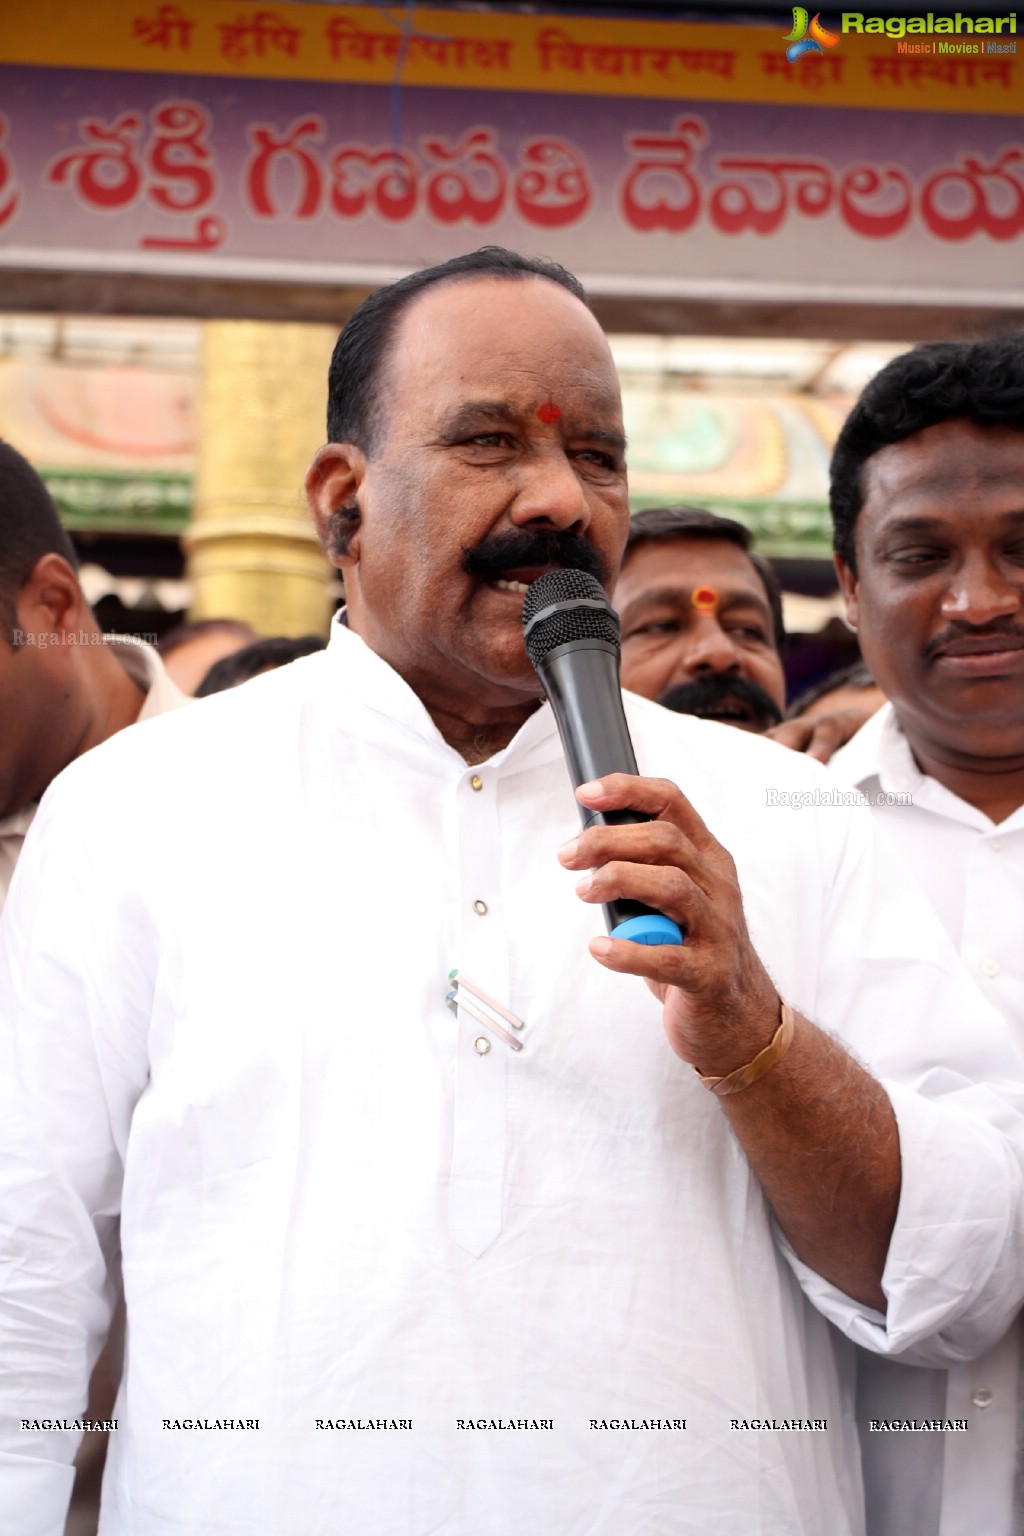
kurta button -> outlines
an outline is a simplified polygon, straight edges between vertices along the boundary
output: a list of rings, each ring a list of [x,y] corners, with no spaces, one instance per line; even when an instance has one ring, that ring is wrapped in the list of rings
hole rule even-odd
[[[488,910],[487,903],[480,899],[478,899],[473,902],[473,908],[477,915],[482,916],[487,914]]]
[[[990,1406],[993,1400],[993,1394],[991,1390],[986,1388],[978,1388],[972,1394],[971,1400],[973,1405],[980,1409],[984,1409]]]
[[[988,846],[991,850],[997,852],[1002,850],[1004,845],[1002,838],[997,836],[989,839]]]
[[[470,779],[471,786],[474,791],[480,791],[483,787],[483,780],[479,775],[475,775]]]
[[[998,962],[990,958],[982,960],[980,968],[984,976],[988,978],[993,978],[999,975],[1001,967]]]
[[[491,1049],[490,1041],[485,1037],[479,1036],[473,1041],[475,1051],[480,1055],[486,1055]]]

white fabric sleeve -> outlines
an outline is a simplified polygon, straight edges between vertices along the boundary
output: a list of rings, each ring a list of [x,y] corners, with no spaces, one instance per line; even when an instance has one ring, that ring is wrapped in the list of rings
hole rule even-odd
[[[932,1101],[900,1084],[884,1082],[898,1122],[903,1176],[899,1209],[882,1280],[888,1306],[884,1315],[845,1296],[798,1260],[783,1237],[780,1243],[804,1290],[816,1307],[859,1346],[919,1366],[946,1366],[978,1357],[1006,1332],[1020,1308],[1024,1286],[1024,1222],[1020,1203],[1021,1164],[1012,1139],[994,1132],[991,1123],[948,1104]]]
[[[72,1461],[82,1432],[72,1427],[85,1411],[89,1375],[108,1328],[115,1299],[110,1273],[116,1253],[124,1150],[132,1111],[146,1078],[138,961],[145,937],[118,945],[117,934],[132,934],[131,913],[116,910],[120,899],[105,891],[101,874],[80,848],[73,819],[65,816],[50,836],[49,795],[30,831],[0,923],[0,1530],[23,1536],[61,1536],[73,1479]]]
[[[1024,1302],[1024,1065],[1005,1023],[978,992],[934,914],[892,847],[866,814],[849,820],[839,878],[827,901],[821,990],[803,1011],[836,1035],[883,1085],[894,1108],[900,1139],[901,1196],[882,1281],[888,1305],[885,1316],[848,1298],[800,1262],[784,1240],[782,1248],[812,1303],[856,1343],[914,1364],[944,1366],[977,1357],[999,1340]]]

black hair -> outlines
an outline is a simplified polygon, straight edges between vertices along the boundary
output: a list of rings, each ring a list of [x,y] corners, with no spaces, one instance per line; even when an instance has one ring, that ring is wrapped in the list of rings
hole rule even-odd
[[[78,569],[78,560],[70,538],[62,526],[57,508],[41,477],[26,459],[8,441],[0,440],[0,627],[10,643],[14,643],[17,597],[40,558],[50,552],[61,556],[74,571]]]
[[[786,711],[786,719],[797,718],[826,695],[841,688],[852,688],[867,689],[876,686],[874,678],[864,661],[858,661],[838,669],[808,688],[796,698]]]
[[[767,560],[752,549],[752,535],[745,526],[736,520],[719,515],[706,509],[681,504],[646,508],[632,515],[622,562],[624,566],[632,549],[641,543],[672,537],[692,537],[724,540],[733,543],[745,553],[759,576],[765,589],[771,613],[775,645],[781,655],[787,640],[783,619],[781,583],[773,568]]]
[[[890,361],[866,386],[838,434],[830,465],[830,506],[833,522],[833,543],[836,553],[856,572],[854,526],[864,500],[863,466],[874,454],[925,429],[949,420],[964,419],[985,427],[1007,427],[1024,432],[1024,332],[1003,337],[973,341],[924,343]]]
[[[383,375],[397,326],[406,308],[425,290],[435,285],[478,277],[517,280],[539,277],[558,284],[589,307],[585,291],[577,279],[561,265],[547,259],[529,257],[498,246],[486,246],[410,274],[374,292],[352,314],[338,338],[330,364],[328,392],[327,431],[328,441],[353,443],[369,454],[376,450],[386,415],[381,400]]]
[[[194,698],[204,697],[239,685],[267,670],[288,664],[325,648],[325,641],[313,633],[299,637],[274,636],[261,639],[213,663],[195,691]]]

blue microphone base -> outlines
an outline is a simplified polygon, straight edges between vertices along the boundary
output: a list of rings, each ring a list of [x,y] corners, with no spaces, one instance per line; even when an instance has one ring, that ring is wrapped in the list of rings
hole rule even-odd
[[[659,913],[652,912],[630,918],[614,927],[610,933],[610,937],[648,945],[682,944],[684,940],[679,926],[672,920]]]

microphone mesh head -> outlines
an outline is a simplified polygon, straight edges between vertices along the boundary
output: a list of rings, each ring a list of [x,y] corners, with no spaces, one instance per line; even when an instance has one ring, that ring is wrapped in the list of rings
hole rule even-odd
[[[592,575],[576,569],[563,569],[546,573],[530,585],[524,597],[522,613],[527,654],[535,668],[555,647],[585,639],[599,639],[618,649],[620,629],[618,619],[602,587]],[[535,616],[554,606],[555,611],[546,615],[530,628]]]

